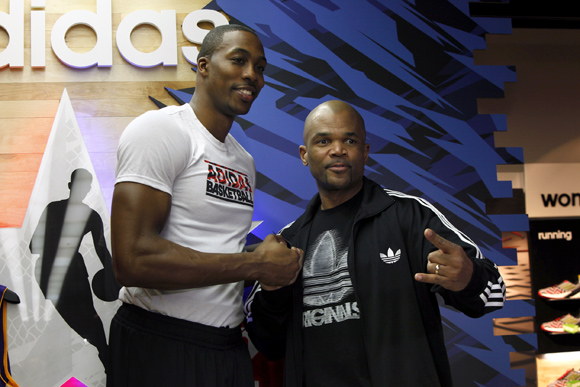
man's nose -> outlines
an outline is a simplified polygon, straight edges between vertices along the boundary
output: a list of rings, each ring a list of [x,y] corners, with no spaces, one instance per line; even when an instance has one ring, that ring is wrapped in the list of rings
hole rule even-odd
[[[346,148],[345,148],[343,143],[338,141],[332,144],[331,149],[333,155],[341,156],[345,154],[346,154]]]
[[[244,70],[243,77],[244,79],[248,79],[252,81],[255,81],[257,78],[257,72],[253,64],[248,63],[245,67]]]

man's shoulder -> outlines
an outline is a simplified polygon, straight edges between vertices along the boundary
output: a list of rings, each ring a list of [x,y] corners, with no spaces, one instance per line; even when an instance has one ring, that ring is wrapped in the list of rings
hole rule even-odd
[[[179,116],[185,114],[193,114],[187,106],[187,105],[171,105],[158,109],[154,109],[146,111],[135,117],[134,122],[145,123],[150,122],[150,120],[158,121],[161,120],[172,120],[179,119]]]
[[[383,188],[384,193],[390,198],[394,201],[394,208],[398,208],[400,213],[404,214],[413,213],[417,213],[430,214],[439,212],[436,208],[431,202],[424,198],[420,197],[416,195],[406,193],[399,191],[386,188]]]
[[[409,203],[409,204],[413,203],[426,204],[430,202],[418,196],[386,188],[383,188],[384,192],[395,201],[405,203]]]
[[[384,193],[391,198],[396,201],[400,201],[417,200],[418,198],[417,196],[404,193],[404,192],[394,190],[386,188],[383,188]]]
[[[160,133],[167,134],[173,131],[182,132],[182,124],[186,118],[179,113],[186,111],[182,106],[168,106],[161,109],[147,111],[138,116],[125,128],[124,132],[137,132],[139,136],[147,135],[148,130],[152,132],[151,134],[159,138]]]

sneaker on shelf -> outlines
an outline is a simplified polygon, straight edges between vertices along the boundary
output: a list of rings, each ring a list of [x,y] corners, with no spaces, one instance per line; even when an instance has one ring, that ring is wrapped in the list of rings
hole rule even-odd
[[[580,299],[580,286],[576,286],[575,290],[572,291],[567,297],[567,298],[572,299]],[[578,284],[580,284],[580,273],[578,276]]]
[[[546,322],[541,324],[541,329],[547,332],[555,334],[573,333],[574,329],[572,328],[580,325],[580,317],[578,317],[568,314],[552,321]]]
[[[580,371],[576,371],[572,370],[564,379],[566,382],[566,387],[573,387],[580,386]]]
[[[580,288],[578,288],[578,289],[570,294],[567,298],[570,299],[580,299]]]
[[[549,384],[547,387],[567,387],[568,381],[567,377],[574,377],[574,374],[578,375],[578,371],[576,371],[573,369],[569,369],[561,376],[555,381]]]
[[[580,332],[580,326],[575,324],[573,324],[565,323],[564,325],[563,323],[563,328],[566,333],[574,334]]]
[[[580,298],[580,280],[576,283],[571,282],[565,279],[564,281],[556,285],[541,289],[538,292],[539,296],[544,298],[551,299],[564,299],[570,297],[576,298]]]

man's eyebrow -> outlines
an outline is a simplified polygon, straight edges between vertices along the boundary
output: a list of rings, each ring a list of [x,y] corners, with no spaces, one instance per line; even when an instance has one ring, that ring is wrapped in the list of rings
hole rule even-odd
[[[313,138],[328,136],[329,134],[329,132],[315,132],[312,137]]]
[[[250,52],[247,50],[241,47],[236,47],[231,50],[231,53],[241,53],[247,56],[252,56]],[[263,60],[267,65],[267,60],[265,56],[261,55],[257,58],[260,60]]]
[[[313,134],[312,138],[324,137],[330,135],[330,132],[324,131],[320,131]],[[342,133],[343,136],[350,137],[362,137],[355,131],[348,131],[350,132],[346,132]]]
[[[355,131],[347,131],[349,132],[345,132],[341,133],[342,135],[347,136],[353,136],[357,137],[360,135]],[[329,134],[329,132],[321,131],[315,133],[314,136],[325,136]]]

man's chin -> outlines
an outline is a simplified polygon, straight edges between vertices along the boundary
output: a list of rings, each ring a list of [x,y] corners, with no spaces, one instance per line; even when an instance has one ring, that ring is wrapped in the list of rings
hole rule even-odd
[[[341,191],[358,190],[362,185],[362,178],[354,180],[352,174],[348,174],[340,177],[332,176],[326,176],[325,180],[323,183],[323,188],[329,192],[332,191]]]
[[[338,181],[334,180],[330,181],[327,180],[325,187],[328,191],[338,191],[342,190],[347,189],[351,186],[351,181]]]
[[[249,113],[252,103],[248,103],[247,105],[244,105],[235,109],[233,109],[231,110],[235,113],[233,115],[235,116],[244,115],[248,113]]]

